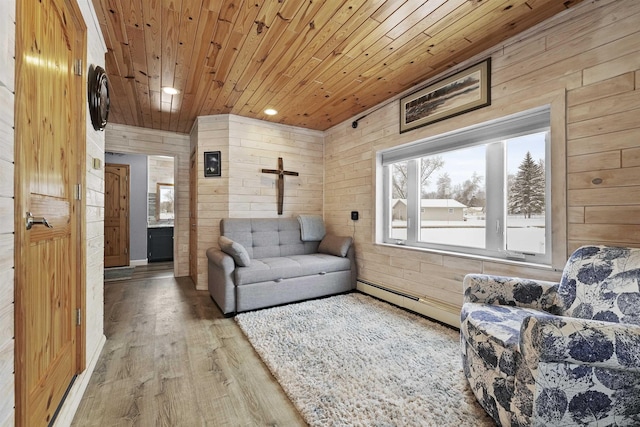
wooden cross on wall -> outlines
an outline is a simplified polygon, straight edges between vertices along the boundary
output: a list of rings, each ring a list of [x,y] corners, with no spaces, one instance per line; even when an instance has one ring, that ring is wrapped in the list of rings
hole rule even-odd
[[[278,169],[262,169],[263,173],[277,174],[278,176],[277,194],[278,208],[278,215],[282,215],[283,211],[284,182],[284,175],[297,176],[300,174],[298,172],[286,171],[284,170],[282,157],[278,157]]]

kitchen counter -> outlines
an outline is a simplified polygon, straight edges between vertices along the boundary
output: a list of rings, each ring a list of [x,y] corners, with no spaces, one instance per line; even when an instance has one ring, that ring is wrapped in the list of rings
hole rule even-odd
[[[161,228],[170,227],[174,227],[174,223],[148,223],[147,229],[148,228]]]

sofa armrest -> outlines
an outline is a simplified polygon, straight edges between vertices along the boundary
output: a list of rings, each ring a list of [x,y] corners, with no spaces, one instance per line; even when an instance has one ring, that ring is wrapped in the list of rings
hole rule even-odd
[[[640,326],[632,324],[617,323],[595,320],[557,316],[535,317],[531,316],[525,319],[522,324],[520,335],[520,349],[528,366],[537,366],[538,362],[551,363],[569,363],[579,365],[586,365],[604,368],[629,370],[640,372]]]
[[[216,267],[228,272],[235,270],[235,263],[233,257],[216,248],[210,248],[205,252],[209,262]]]
[[[464,302],[483,303],[487,304],[516,306],[542,310],[557,314],[558,310],[556,297],[559,284],[554,282],[512,277],[478,274],[467,274],[463,280]]]
[[[235,263],[233,258],[229,255],[216,248],[210,248],[205,252],[208,259],[208,288],[211,296],[224,314],[230,314],[236,312],[235,285],[234,281]]]

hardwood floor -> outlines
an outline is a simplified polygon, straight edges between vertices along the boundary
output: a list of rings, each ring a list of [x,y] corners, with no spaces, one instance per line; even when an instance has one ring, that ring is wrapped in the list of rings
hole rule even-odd
[[[171,263],[137,267],[132,279],[105,283],[105,333],[107,341],[73,422],[72,426],[297,426],[305,423],[233,320],[224,318],[206,291],[196,291],[190,278],[173,278]]]

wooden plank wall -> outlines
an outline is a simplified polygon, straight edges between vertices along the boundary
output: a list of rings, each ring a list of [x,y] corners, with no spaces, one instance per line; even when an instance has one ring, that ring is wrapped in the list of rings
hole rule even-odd
[[[196,258],[196,289],[207,290],[207,267],[206,250],[211,247],[216,246],[219,235],[219,219],[229,217],[229,172],[231,162],[229,158],[229,115],[218,115],[216,116],[206,116],[197,118],[191,133],[191,139],[192,151],[195,150],[197,190],[196,199],[197,210],[195,217],[197,240],[193,248]],[[204,178],[204,153],[210,151],[221,151],[221,176]]]
[[[104,262],[104,171],[105,133],[101,131],[94,131],[89,112],[87,110],[86,119],[86,160],[85,189],[84,194],[86,205],[86,242],[85,246],[86,266],[86,356],[87,364],[95,363],[104,343],[103,323],[104,299]],[[91,65],[105,67],[105,43],[102,37],[93,6],[90,0],[78,0],[87,28],[87,64],[85,64],[85,73]],[[100,161],[100,167],[94,167],[93,159]],[[70,395],[68,399],[74,397]]]
[[[217,246],[220,219],[229,217],[236,218],[277,218],[276,182],[277,176],[272,174],[262,174],[261,169],[278,169],[278,157],[282,157],[285,170],[300,172],[298,177],[286,176],[282,217],[295,217],[300,214],[321,214],[323,203],[323,132],[288,126],[232,115],[199,117],[194,130],[197,134],[197,143],[198,211],[197,215],[198,233],[198,289],[206,289],[207,262],[205,253],[208,248]],[[203,176],[205,151],[222,151],[222,177],[216,178]]]
[[[510,263],[495,262],[392,247],[375,244],[376,151],[452,130],[558,99],[557,105],[566,103],[566,108],[552,113],[552,145],[561,152],[566,149],[566,157],[554,160],[552,172],[556,180],[553,190],[566,200],[566,208],[561,201],[554,208],[560,225],[566,215],[566,230],[554,230],[555,238],[570,252],[581,244],[589,243],[640,246],[640,94],[640,2],[633,0],[590,0],[563,13],[459,66],[458,70],[488,56],[492,56],[492,106],[399,135],[399,101],[383,105],[361,120],[357,129],[351,129],[351,120],[327,130],[325,144],[325,217],[330,231],[355,236],[359,278],[396,287],[457,305],[461,304],[462,279],[466,273],[479,272],[558,280],[560,272],[547,269],[526,268]],[[361,218],[356,224],[349,219],[350,210],[360,210]],[[593,178],[602,178],[602,184],[593,184]]]
[[[115,124],[109,124],[105,131],[105,151],[110,152],[133,154],[162,155],[174,157],[175,165],[175,188],[174,253],[174,273],[176,277],[189,276],[188,258],[189,254],[189,157],[190,141],[188,135]]]
[[[13,426],[15,401],[14,392],[14,272],[14,206],[13,201],[14,189],[14,91],[15,49],[15,0],[0,1],[0,278],[0,348],[0,426]]]

